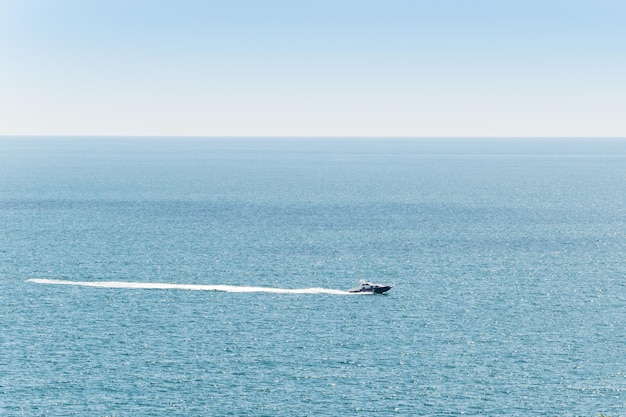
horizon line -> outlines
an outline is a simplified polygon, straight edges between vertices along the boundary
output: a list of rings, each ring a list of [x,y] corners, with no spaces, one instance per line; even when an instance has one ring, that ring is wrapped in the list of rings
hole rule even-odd
[[[139,138],[177,138],[200,139],[622,139],[626,139],[626,136],[596,136],[582,135],[578,136],[556,135],[548,135],[544,136],[540,135],[525,136],[503,135],[436,135],[432,136],[426,135],[317,135],[143,135],[135,135],[131,134],[127,135],[119,134],[110,135],[102,134],[49,134],[0,134],[0,138]]]

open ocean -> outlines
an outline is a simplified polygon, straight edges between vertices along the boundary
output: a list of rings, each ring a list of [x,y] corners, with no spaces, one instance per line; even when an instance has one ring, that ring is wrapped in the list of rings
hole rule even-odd
[[[626,415],[626,140],[574,139],[492,139],[50,138],[0,138],[0,415],[7,416],[572,416]],[[352,295],[345,292],[362,278],[396,285],[387,295]]]

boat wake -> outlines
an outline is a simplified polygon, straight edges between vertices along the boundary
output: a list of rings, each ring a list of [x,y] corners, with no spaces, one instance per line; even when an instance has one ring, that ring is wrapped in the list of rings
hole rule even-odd
[[[346,295],[353,295],[346,291],[322,288],[285,289],[283,288],[261,287],[247,286],[223,285],[174,284],[170,283],[125,282],[117,281],[105,281],[101,282],[58,280],[52,279],[30,279],[27,281],[40,284],[61,285],[67,285],[104,288],[141,289],[174,289],[200,291],[216,291],[236,293],[264,293],[287,294],[323,294]]]

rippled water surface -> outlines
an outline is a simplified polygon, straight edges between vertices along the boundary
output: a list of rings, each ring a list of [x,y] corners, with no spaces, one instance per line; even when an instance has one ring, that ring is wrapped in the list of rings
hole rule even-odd
[[[240,416],[437,415],[577,416],[626,415],[626,140],[202,139],[167,138],[4,138],[0,139],[0,416]],[[395,285],[386,296],[356,296],[345,292],[362,278]]]

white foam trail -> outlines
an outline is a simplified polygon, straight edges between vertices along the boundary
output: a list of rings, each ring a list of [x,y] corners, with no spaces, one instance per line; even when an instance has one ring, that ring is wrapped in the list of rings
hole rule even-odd
[[[113,281],[104,281],[100,282],[82,281],[57,280],[53,279],[28,279],[29,282],[41,284],[64,285],[69,285],[90,287],[109,288],[142,289],[177,289],[199,291],[217,291],[239,293],[253,293],[260,292],[265,293],[288,294],[323,294],[346,295],[353,294],[345,291],[321,288],[287,289],[280,288],[264,287],[221,285],[174,284],[168,283],[125,282]]]

